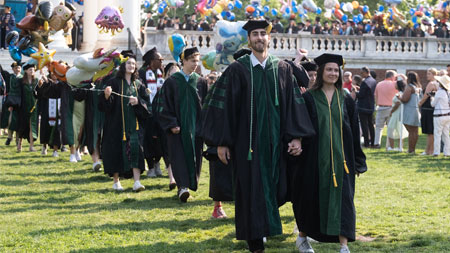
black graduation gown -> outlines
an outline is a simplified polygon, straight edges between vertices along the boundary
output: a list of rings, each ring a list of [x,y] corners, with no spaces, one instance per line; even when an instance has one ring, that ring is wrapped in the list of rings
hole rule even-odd
[[[203,77],[200,77],[197,83],[197,88],[200,99],[201,106],[202,105],[205,103],[205,99],[207,95],[208,91],[208,88],[207,79]]]
[[[0,103],[2,103],[2,110],[0,120],[0,128],[3,129],[7,128],[8,126],[9,117],[10,113],[7,106],[6,105],[7,94],[9,93],[10,89],[10,80],[13,75],[6,71],[2,71],[0,74],[2,75],[3,83],[4,87],[2,88],[2,92],[0,95],[3,95],[3,99]]]
[[[273,186],[275,192],[269,194],[275,197],[275,205],[266,201],[259,157],[258,139],[253,137],[252,154],[252,160],[248,160],[250,141],[250,132],[252,96],[251,74],[249,67],[251,57],[247,55],[240,58],[229,66],[213,87],[211,99],[206,108],[203,121],[202,134],[207,144],[213,146],[226,146],[230,148],[234,179],[235,193],[235,208],[236,236],[238,240],[253,240],[281,233],[281,223],[277,208],[286,202],[288,191],[287,182],[286,161],[288,144],[292,139],[307,136],[314,134],[306,108],[297,85],[293,80],[291,67],[284,61],[279,61],[277,65],[277,86],[279,105],[279,143],[271,143],[279,147],[278,174],[273,176],[278,178]],[[254,126],[251,133],[255,136],[259,126],[256,112],[253,116]],[[266,71],[262,80],[269,80],[272,76],[272,71]],[[271,211],[271,220],[278,220],[273,228],[274,222],[269,221],[269,207]],[[260,84],[255,82],[255,86]]]
[[[318,134],[314,136],[302,139],[302,147],[303,151],[296,161],[296,167],[292,177],[292,198],[294,214],[300,231],[304,232],[310,237],[321,242],[339,242],[339,235],[326,235],[320,231],[319,185],[319,169],[318,164],[319,144],[319,138],[320,132],[316,107],[314,99],[310,92],[305,92],[304,97],[314,128]],[[365,156],[360,146],[359,139],[359,134],[358,115],[355,109],[355,103],[348,93],[345,97],[343,112],[343,138],[344,152],[350,174],[343,173],[342,188],[341,215],[341,220],[340,235],[347,237],[349,241],[355,241],[355,209],[353,201],[355,186],[355,172],[363,173],[368,169],[365,160]]]
[[[38,104],[40,119],[40,133],[39,137],[41,145],[42,144],[48,144],[51,136],[51,132],[52,128],[49,124],[49,99],[42,96],[42,94],[39,89],[36,89],[37,93],[38,100]]]
[[[81,101],[84,99],[84,95],[85,91],[77,89],[72,90],[71,86],[65,82],[61,82],[55,83],[48,82],[43,84],[40,88],[37,88],[42,95],[42,97],[56,99],[60,98],[61,100],[60,110],[61,118],[61,128],[60,128],[62,140],[62,144],[72,146],[75,142],[74,138],[73,119],[73,110],[74,100]]]
[[[21,102],[20,106],[18,110],[18,122],[17,137],[26,139],[30,141],[29,137],[30,129],[34,140],[36,140],[38,136],[38,111],[37,98],[35,88],[37,85],[38,80],[33,78],[33,84],[31,85],[24,83],[24,79],[20,77],[17,81],[16,87],[20,93]],[[31,124],[31,130],[30,127],[30,122]]]
[[[194,95],[189,93],[190,105],[195,106],[196,113],[195,124],[195,133],[191,134],[190,141],[192,144],[183,142],[183,129],[189,129],[182,125],[182,116],[180,89],[179,91],[178,82],[184,82],[180,85],[190,85],[196,89],[198,76],[195,72],[191,76],[188,83],[179,71],[168,78],[164,83],[162,87],[160,100],[161,106],[159,110],[158,119],[159,124],[166,134],[170,163],[175,180],[179,189],[186,188],[196,191],[198,186],[198,182],[200,174],[202,161],[202,148],[203,144],[202,140],[199,136],[201,111],[200,101],[196,90]],[[172,134],[171,128],[179,126],[181,130],[179,134]],[[190,150],[185,150],[186,145],[193,148]],[[192,156],[186,154],[192,152]]]
[[[138,95],[138,104],[132,107],[135,115],[131,120],[124,122],[123,118],[121,97],[112,93],[108,100],[107,100],[102,92],[98,97],[99,99],[98,109],[105,113],[105,123],[104,121],[101,149],[104,167],[104,173],[112,177],[114,173],[119,173],[119,177],[132,178],[133,174],[132,168],[126,168],[125,164],[129,163],[130,167],[136,168],[131,165],[135,162],[142,173],[145,169],[144,156],[142,147],[144,122],[151,115],[147,108],[147,104],[148,96],[145,88],[137,79],[135,82]],[[122,85],[129,85],[126,80],[116,77],[105,84],[111,87],[113,92],[122,94]],[[124,136],[123,124],[133,124],[137,120],[139,127],[126,132],[126,140],[123,140]],[[138,148],[137,153],[137,157],[133,157],[131,149]],[[124,160],[124,156],[128,156],[131,160],[128,162]],[[137,131],[137,143],[135,143],[136,139],[133,139]],[[126,103],[127,99],[124,106],[131,106]],[[132,159],[138,159],[134,162]]]

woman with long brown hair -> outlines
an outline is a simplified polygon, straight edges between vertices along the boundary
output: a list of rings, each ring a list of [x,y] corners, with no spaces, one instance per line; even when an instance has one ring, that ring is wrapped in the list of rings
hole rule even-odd
[[[432,155],[433,153],[434,140],[433,131],[434,128],[433,123],[433,115],[434,109],[431,105],[431,98],[433,94],[437,91],[438,85],[436,82],[435,77],[438,73],[435,68],[431,68],[427,70],[427,79],[428,83],[426,87],[422,99],[419,101],[419,105],[421,113],[421,124],[422,134],[427,134],[427,141],[426,145],[425,150],[421,155]]]

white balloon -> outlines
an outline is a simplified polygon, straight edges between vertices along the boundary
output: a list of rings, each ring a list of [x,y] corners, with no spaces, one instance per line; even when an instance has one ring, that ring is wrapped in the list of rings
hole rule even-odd
[[[305,9],[309,12],[311,12],[315,13],[317,10],[317,5],[311,0],[303,0],[302,5],[304,9]]]
[[[353,5],[351,2],[349,2],[345,4],[347,8],[348,12],[352,12],[354,10]]]
[[[339,1],[337,0],[325,0],[324,3],[324,8],[327,10],[331,10],[335,8],[336,4],[339,4]]]
[[[328,19],[330,19],[332,16],[332,10],[331,9],[327,9],[324,14],[324,17]]]

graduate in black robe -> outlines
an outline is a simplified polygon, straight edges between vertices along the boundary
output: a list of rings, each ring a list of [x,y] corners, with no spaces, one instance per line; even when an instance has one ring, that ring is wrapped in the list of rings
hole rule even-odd
[[[355,109],[355,104],[351,96],[342,89],[342,73],[340,66],[344,63],[340,55],[324,54],[314,60],[319,66],[317,79],[315,85],[304,94],[304,99],[315,130],[317,134],[303,139],[303,152],[297,159],[295,172],[292,178],[292,199],[295,216],[300,233],[296,244],[301,252],[311,252],[312,248],[305,237],[308,236],[320,242],[341,242],[341,252],[348,252],[347,241],[355,241],[355,209],[353,201],[355,188],[355,174],[364,173],[367,169],[364,154],[360,146],[359,135],[358,115]]]
[[[211,98],[208,103],[203,121],[202,134],[207,144],[218,147],[218,155],[222,162],[232,164],[233,169],[235,193],[235,208],[236,236],[238,240],[247,240],[251,252],[260,252],[264,250],[263,237],[278,235],[282,233],[281,221],[278,207],[286,202],[288,193],[286,160],[288,156],[298,156],[301,151],[301,145],[300,138],[314,134],[304,102],[297,85],[292,78],[293,74],[291,66],[286,62],[268,54],[268,43],[270,39],[270,24],[264,20],[249,20],[243,28],[248,31],[249,44],[252,49],[252,54],[243,56],[229,66],[215,84],[213,88]]]
[[[5,94],[3,100],[3,108],[1,116],[1,124],[0,128],[8,128],[8,136],[5,145],[9,145],[12,140],[14,132],[17,130],[17,110],[14,110],[14,107],[9,105],[16,103],[10,99],[14,98],[14,94],[10,98],[11,91],[14,89],[10,89],[16,84],[16,80],[22,76],[21,73],[22,67],[19,63],[15,62],[10,65],[13,70],[13,74],[9,74],[6,70],[1,72],[3,78],[5,82]]]
[[[99,110],[105,112],[105,118],[101,148],[104,168],[104,172],[114,179],[113,189],[119,191],[124,190],[119,181],[119,177],[129,178],[133,177],[134,181],[133,190],[137,192],[144,190],[145,188],[140,182],[140,174],[145,170],[143,148],[142,149],[143,131],[143,127],[146,119],[150,116],[147,105],[148,95],[145,88],[138,79],[136,64],[136,59],[134,55],[129,55],[127,61],[121,64],[115,78],[109,81],[105,89],[104,94],[99,94]]]
[[[197,88],[198,74],[193,71],[198,67],[200,60],[200,55],[197,48],[188,48],[182,53],[181,57],[183,66],[181,71],[175,73],[166,80],[161,90],[161,102],[162,106],[158,118],[160,125],[166,134],[168,146],[170,163],[172,170],[178,189],[178,196],[181,202],[186,202],[190,195],[189,189],[195,191],[197,190],[202,160],[202,140],[197,136],[200,129],[201,106]]]

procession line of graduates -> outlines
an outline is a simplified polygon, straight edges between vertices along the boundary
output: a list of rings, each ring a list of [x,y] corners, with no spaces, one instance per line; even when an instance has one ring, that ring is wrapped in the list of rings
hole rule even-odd
[[[113,190],[124,191],[119,178],[134,178],[133,190],[138,192],[146,189],[140,182],[140,175],[145,169],[145,159],[151,168],[155,168],[160,159],[164,158],[169,169],[169,189],[177,188],[177,195],[181,202],[187,202],[192,192],[197,190],[203,156],[210,161],[210,195],[215,202],[213,218],[226,218],[220,202],[235,200],[236,239],[246,240],[251,252],[264,252],[264,238],[282,233],[279,206],[291,201],[300,233],[295,244],[300,252],[314,252],[306,237],[322,242],[341,242],[341,252],[349,252],[347,242],[355,240],[356,213],[354,205],[355,175],[365,172],[367,167],[359,142],[358,116],[353,99],[342,88],[342,56],[326,54],[316,58],[311,69],[297,61],[281,60],[268,53],[271,26],[266,20],[250,20],[243,27],[248,33],[249,50],[243,50],[235,54],[235,60],[211,87],[195,72],[200,62],[200,54],[197,48],[186,48],[180,57],[182,65],[180,70],[175,63],[164,67],[165,81],[162,75],[162,58],[155,48],[144,54],[144,66],[138,70],[135,55],[129,50],[120,53],[126,58],[114,72],[94,84],[95,90],[89,90],[91,83],[82,89],[74,89],[52,77],[39,81],[29,72],[16,83],[22,84],[20,107],[25,105],[24,116],[18,109],[20,122],[27,121],[17,129],[19,137],[33,139],[33,94],[36,86],[37,95],[49,99],[61,99],[48,101],[48,115],[41,115],[51,129],[44,141],[53,148],[62,143],[73,147],[87,145],[95,164],[102,157],[105,174],[113,178]],[[72,116],[76,101],[83,101],[85,116],[81,127],[77,127]],[[63,127],[66,137],[54,135],[56,127]],[[318,73],[315,81],[310,83],[309,70]],[[78,144],[72,138],[78,135]],[[203,144],[208,146],[204,153]]]

